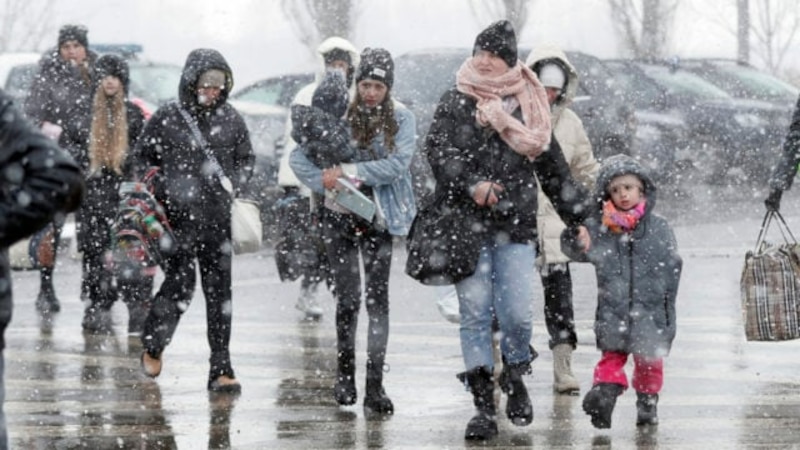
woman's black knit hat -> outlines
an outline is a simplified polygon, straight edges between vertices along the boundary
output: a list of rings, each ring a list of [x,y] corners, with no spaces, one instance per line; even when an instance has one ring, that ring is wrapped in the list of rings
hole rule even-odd
[[[85,26],[68,24],[61,27],[59,31],[58,40],[58,47],[60,48],[65,42],[73,40],[78,42],[84,47],[88,49],[88,30]]]
[[[497,55],[504,60],[509,67],[515,67],[518,60],[518,52],[516,35],[512,24],[506,20],[500,20],[490,25],[479,34],[476,38],[473,51],[473,55],[479,50],[483,50],[488,51]]]
[[[100,83],[105,76],[113,76],[119,79],[124,87],[124,90],[127,94],[130,82],[128,63],[122,58],[116,55],[108,54],[100,57],[95,64],[95,70],[97,82]]]
[[[367,48],[362,52],[360,62],[356,77],[356,84],[366,78],[377,80],[382,82],[386,85],[388,89],[392,89],[394,74],[394,64],[390,53],[386,50],[382,48]]]

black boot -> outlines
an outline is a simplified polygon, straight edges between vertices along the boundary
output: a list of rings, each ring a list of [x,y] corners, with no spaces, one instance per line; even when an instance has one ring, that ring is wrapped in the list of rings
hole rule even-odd
[[[611,420],[617,397],[623,392],[623,386],[611,383],[600,383],[593,386],[591,390],[585,396],[583,402],[583,410],[590,416],[593,426],[600,429],[606,429],[611,427]]]
[[[334,388],[334,398],[339,405],[354,405],[357,399],[357,392],[355,384],[355,358],[354,351],[340,351],[338,357],[338,363],[336,381]]]
[[[508,396],[506,406],[506,415],[516,426],[525,426],[530,424],[533,419],[533,412],[530,397],[521,375],[531,374],[531,367],[529,362],[514,364],[506,364],[503,357],[504,365],[499,380],[499,384],[502,391]]]
[[[104,334],[109,333],[113,330],[112,316],[110,311],[98,306],[91,306],[85,309],[82,323],[82,327],[85,332],[92,334]]]
[[[498,430],[496,420],[496,411],[494,403],[494,385],[491,368],[485,366],[481,366],[457,375],[460,380],[465,383],[473,395],[474,404],[478,413],[468,422],[465,434],[465,439],[470,440],[487,440],[493,438],[498,434]]]
[[[636,404],[637,410],[637,426],[646,425],[658,425],[657,409],[657,405],[659,397],[658,394],[646,394],[637,392],[637,400]]]
[[[53,283],[53,268],[40,268],[40,291],[37,297],[35,304],[36,309],[41,313],[55,313],[60,311],[60,303],[55,294]]]
[[[392,415],[394,411],[393,404],[389,397],[386,394],[382,385],[383,374],[381,367],[374,367],[368,362],[367,367],[365,396],[364,399],[364,409],[375,414],[386,415]]]

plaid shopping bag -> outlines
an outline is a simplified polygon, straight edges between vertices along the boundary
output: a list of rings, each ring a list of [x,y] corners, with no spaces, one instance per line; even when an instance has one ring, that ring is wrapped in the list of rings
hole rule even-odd
[[[765,217],[755,250],[747,252],[741,279],[741,297],[746,339],[750,341],[780,341],[800,338],[800,247],[789,230],[782,216],[776,211],[769,211]],[[776,246],[768,244],[765,239],[767,229],[774,218],[779,218],[778,223],[784,238],[784,243]]]

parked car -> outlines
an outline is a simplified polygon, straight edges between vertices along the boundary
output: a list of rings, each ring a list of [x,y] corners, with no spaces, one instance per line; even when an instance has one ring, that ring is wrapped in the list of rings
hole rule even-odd
[[[680,59],[675,62],[678,66],[696,74],[724,90],[733,97],[764,101],[785,107],[791,115],[800,94],[800,89],[767,72],[759,70],[748,64],[730,59],[699,58],[695,59]]]
[[[628,60],[605,61],[606,65],[615,71],[615,77],[622,83],[628,99],[638,111],[652,111],[671,115],[682,120],[689,128],[688,146],[676,159],[686,158],[709,181],[716,183],[728,183],[732,176],[753,182],[762,182],[767,177],[788,122],[782,108],[763,101],[734,98],[721,89],[695,74],[674,65]]]
[[[314,81],[315,73],[296,73],[294,74],[287,74],[263,79],[243,87],[234,91],[231,96],[232,99],[280,106],[288,108],[298,91],[308,84]]]
[[[22,105],[28,93],[30,85],[37,71],[37,64],[42,54],[34,53],[5,53],[0,55],[0,86],[5,92],[11,96],[18,105]]]

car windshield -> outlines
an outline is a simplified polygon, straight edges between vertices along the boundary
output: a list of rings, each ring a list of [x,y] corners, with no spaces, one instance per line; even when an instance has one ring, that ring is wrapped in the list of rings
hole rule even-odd
[[[793,99],[797,98],[800,91],[794,86],[766,73],[750,68],[731,65],[727,66],[719,66],[718,69],[726,75],[735,78],[738,82],[736,87],[744,93],[749,98],[753,97],[757,98],[761,97],[774,98],[789,98]]]
[[[394,94],[398,100],[416,106],[436,104],[444,93],[455,84],[455,75],[461,65],[469,55],[456,53],[448,54],[411,54],[406,57],[400,56],[396,62],[395,81],[393,89]]]
[[[698,76],[689,72],[682,70],[673,70],[669,67],[665,66],[651,65],[640,65],[643,71],[650,77],[666,88],[671,93],[710,100],[719,100],[730,99],[730,97],[726,92]]]
[[[130,70],[131,86],[131,91],[132,95],[139,97],[155,105],[161,105],[169,100],[177,97],[182,70],[180,66],[168,64],[131,64]]]

